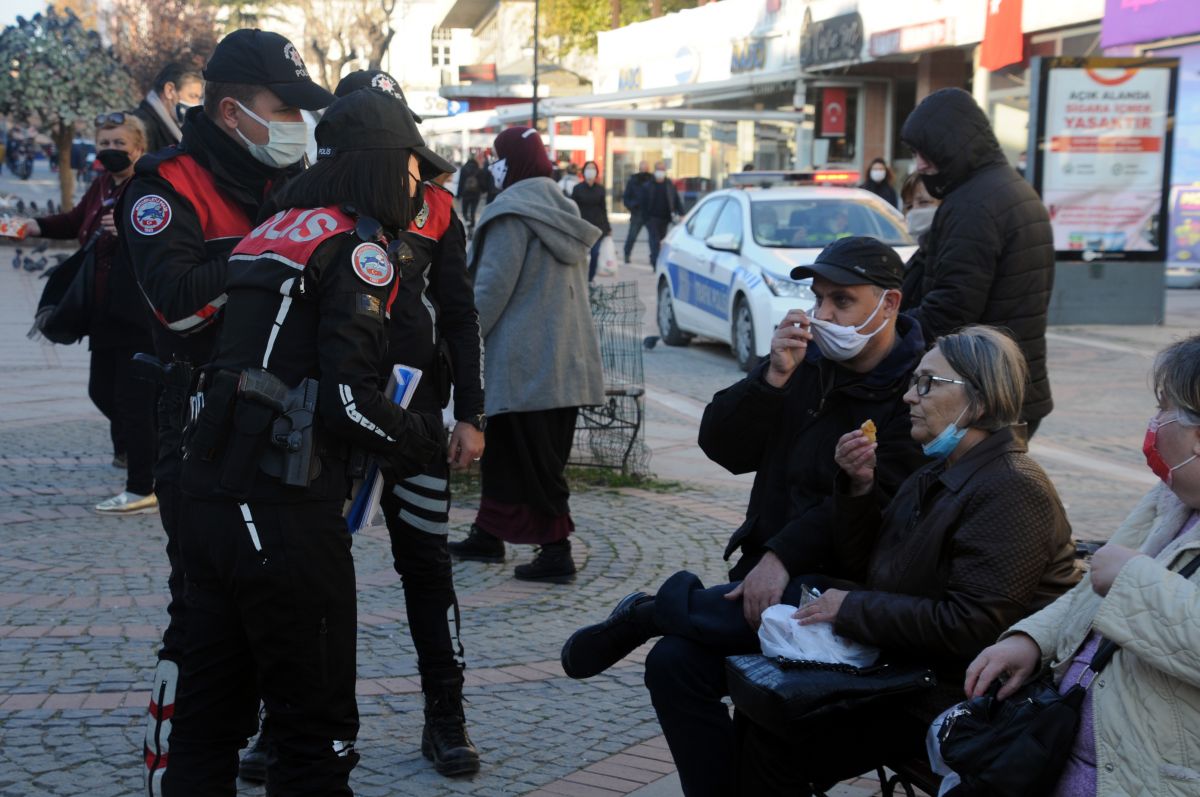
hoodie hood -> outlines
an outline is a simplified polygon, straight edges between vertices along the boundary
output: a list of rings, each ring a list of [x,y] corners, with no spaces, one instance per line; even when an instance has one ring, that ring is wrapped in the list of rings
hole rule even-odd
[[[923,176],[923,182],[932,196],[941,200],[976,171],[1006,162],[987,116],[968,92],[957,88],[947,88],[934,92],[924,99],[909,116],[902,127],[901,139],[933,163],[939,174]]]
[[[536,177],[519,181],[503,190],[479,218],[476,241],[481,242],[485,239],[483,233],[491,221],[505,215],[518,216],[533,232],[547,250],[559,264],[569,266],[586,265],[589,249],[601,236],[601,230],[580,217],[578,206],[564,195],[554,180],[547,177]],[[473,242],[469,262],[473,265],[481,246]]]

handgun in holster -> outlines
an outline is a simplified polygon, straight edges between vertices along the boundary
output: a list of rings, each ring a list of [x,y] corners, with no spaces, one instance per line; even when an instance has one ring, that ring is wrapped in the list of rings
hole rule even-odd
[[[166,364],[151,354],[140,352],[132,356],[133,376],[138,379],[156,384],[162,388],[161,398],[163,410],[167,413],[167,422],[179,429],[184,427],[183,409],[186,398],[192,386],[195,368],[186,360],[174,360]]]
[[[271,410],[274,418],[269,436],[270,447],[256,464],[265,472],[289,486],[306,487],[321,471],[320,457],[315,456],[315,425],[319,383],[313,378],[304,378],[295,388],[289,388],[274,375],[263,369],[249,369],[241,373],[237,389],[240,404],[253,404]]]

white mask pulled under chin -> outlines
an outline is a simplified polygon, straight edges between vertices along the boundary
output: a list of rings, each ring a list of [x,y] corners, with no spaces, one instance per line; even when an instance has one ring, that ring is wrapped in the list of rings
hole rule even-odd
[[[864,322],[856,326],[845,326],[822,320],[814,317],[810,317],[810,330],[817,345],[823,355],[829,359],[838,362],[846,361],[858,355],[873,336],[881,330],[884,325],[865,335],[859,331],[869,324],[878,313],[886,296],[886,291],[880,298],[876,307]]]

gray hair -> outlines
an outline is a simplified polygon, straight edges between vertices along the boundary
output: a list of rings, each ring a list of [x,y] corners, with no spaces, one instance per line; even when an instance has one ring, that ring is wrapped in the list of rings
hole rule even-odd
[[[949,364],[967,383],[965,389],[968,400],[968,417],[972,418],[970,426],[995,432],[1019,422],[1028,378],[1028,368],[1023,353],[1010,335],[998,328],[980,325],[971,325],[937,339],[936,345]]]
[[[1154,391],[1160,403],[1174,405],[1178,410],[1181,424],[1192,427],[1200,426],[1200,334],[1175,343],[1160,352],[1155,359],[1152,376]]]

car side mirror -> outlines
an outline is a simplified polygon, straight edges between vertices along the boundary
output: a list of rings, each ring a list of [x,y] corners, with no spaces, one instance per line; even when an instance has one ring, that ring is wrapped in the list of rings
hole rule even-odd
[[[735,234],[727,233],[723,233],[709,236],[705,241],[707,247],[714,250],[736,253],[740,253],[740,242]]]

